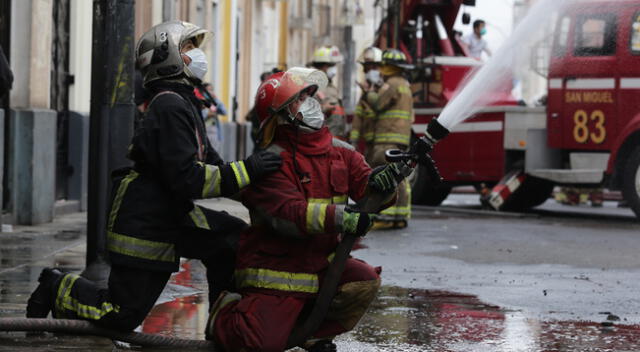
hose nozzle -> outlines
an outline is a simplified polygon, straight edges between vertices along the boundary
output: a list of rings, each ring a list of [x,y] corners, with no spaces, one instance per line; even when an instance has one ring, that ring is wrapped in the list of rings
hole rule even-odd
[[[446,137],[450,131],[440,123],[436,117],[429,122],[425,135],[426,140],[430,145],[432,147],[439,141]]]

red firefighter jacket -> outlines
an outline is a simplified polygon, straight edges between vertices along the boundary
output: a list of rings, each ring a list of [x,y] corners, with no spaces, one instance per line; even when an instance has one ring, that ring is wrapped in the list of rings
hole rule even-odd
[[[281,170],[270,175],[260,183],[251,185],[243,191],[242,198],[244,204],[250,211],[252,226],[241,236],[236,269],[236,279],[239,288],[262,291],[266,290],[272,293],[303,296],[318,293],[318,273],[328,266],[338,243],[341,230],[344,207],[349,197],[356,201],[366,196],[368,180],[371,170],[362,156],[349,145],[334,138],[326,127],[314,133],[304,134],[289,126],[279,126],[270,151],[279,153],[283,160]]]

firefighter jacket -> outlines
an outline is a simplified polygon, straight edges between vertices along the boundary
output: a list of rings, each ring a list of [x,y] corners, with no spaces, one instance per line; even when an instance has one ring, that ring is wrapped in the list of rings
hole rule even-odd
[[[178,271],[179,256],[175,248],[185,225],[213,230],[224,225],[225,218],[207,220],[202,210],[193,204],[193,199],[233,195],[249,183],[249,176],[242,161],[225,164],[208,142],[203,121],[200,116],[198,101],[193,92],[193,86],[163,83],[154,85],[151,90],[154,95],[141,125],[133,138],[128,157],[134,162],[133,168],[119,170],[114,173],[112,200],[107,226],[107,248],[113,263],[158,271]]]
[[[341,101],[340,94],[336,86],[330,82],[324,89],[316,93],[316,98],[319,100],[321,104],[331,104],[331,108],[324,110],[326,124],[333,136],[343,139],[346,135],[346,125],[344,109]]]
[[[411,129],[414,118],[413,107],[413,99],[410,84],[403,76],[393,76],[388,78],[378,94],[371,92],[367,94],[367,100],[376,113],[373,142],[379,144],[393,144],[407,146],[410,144]]]
[[[237,258],[236,273],[236,284],[239,289],[279,295],[308,296],[318,293],[319,283],[318,276],[330,263],[342,229],[342,218],[345,205],[349,197],[356,201],[366,198],[370,191],[367,185],[371,170],[362,156],[346,143],[333,138],[326,127],[316,132],[305,134],[297,133],[293,127],[281,124],[276,131],[274,142],[267,150],[280,154],[283,160],[282,168],[256,184],[250,186],[242,192],[242,202],[250,211],[252,226],[241,235]]]
[[[365,94],[360,99],[356,107],[349,138],[349,143],[357,143],[361,138],[365,140],[365,142],[369,143],[373,142],[376,113],[367,102]]]

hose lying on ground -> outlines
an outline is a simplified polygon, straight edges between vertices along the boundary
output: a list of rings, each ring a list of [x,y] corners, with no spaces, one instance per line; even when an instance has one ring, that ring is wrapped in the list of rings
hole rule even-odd
[[[215,347],[213,341],[181,339],[151,334],[132,332],[120,332],[99,327],[87,321],[81,320],[59,319],[8,318],[0,318],[0,331],[45,331],[57,333],[63,333],[83,335],[90,335],[106,337],[115,340],[122,341],[136,345],[152,347],[168,347],[198,349],[206,349],[210,351],[215,351]]]

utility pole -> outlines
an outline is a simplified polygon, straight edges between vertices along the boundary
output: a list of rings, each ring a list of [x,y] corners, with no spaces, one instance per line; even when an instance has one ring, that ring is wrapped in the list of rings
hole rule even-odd
[[[342,80],[342,99],[345,110],[349,112],[353,111],[352,92],[352,88],[354,84],[353,78],[355,55],[355,44],[353,40],[353,26],[349,24],[344,27],[344,38],[343,36],[345,50],[343,71]]]
[[[393,37],[394,48],[399,49],[400,47],[400,19],[401,13],[402,1],[398,0],[395,0],[394,7],[395,5],[394,14],[394,39]]]
[[[131,164],[126,158],[126,152],[132,136],[135,105],[133,100],[134,58],[134,0],[94,0],[93,5],[92,71],[91,84],[91,99],[89,149],[89,168],[87,245],[86,268],[82,275],[105,286],[107,281],[110,267],[107,261],[106,240],[106,231],[111,183],[111,171]]]

